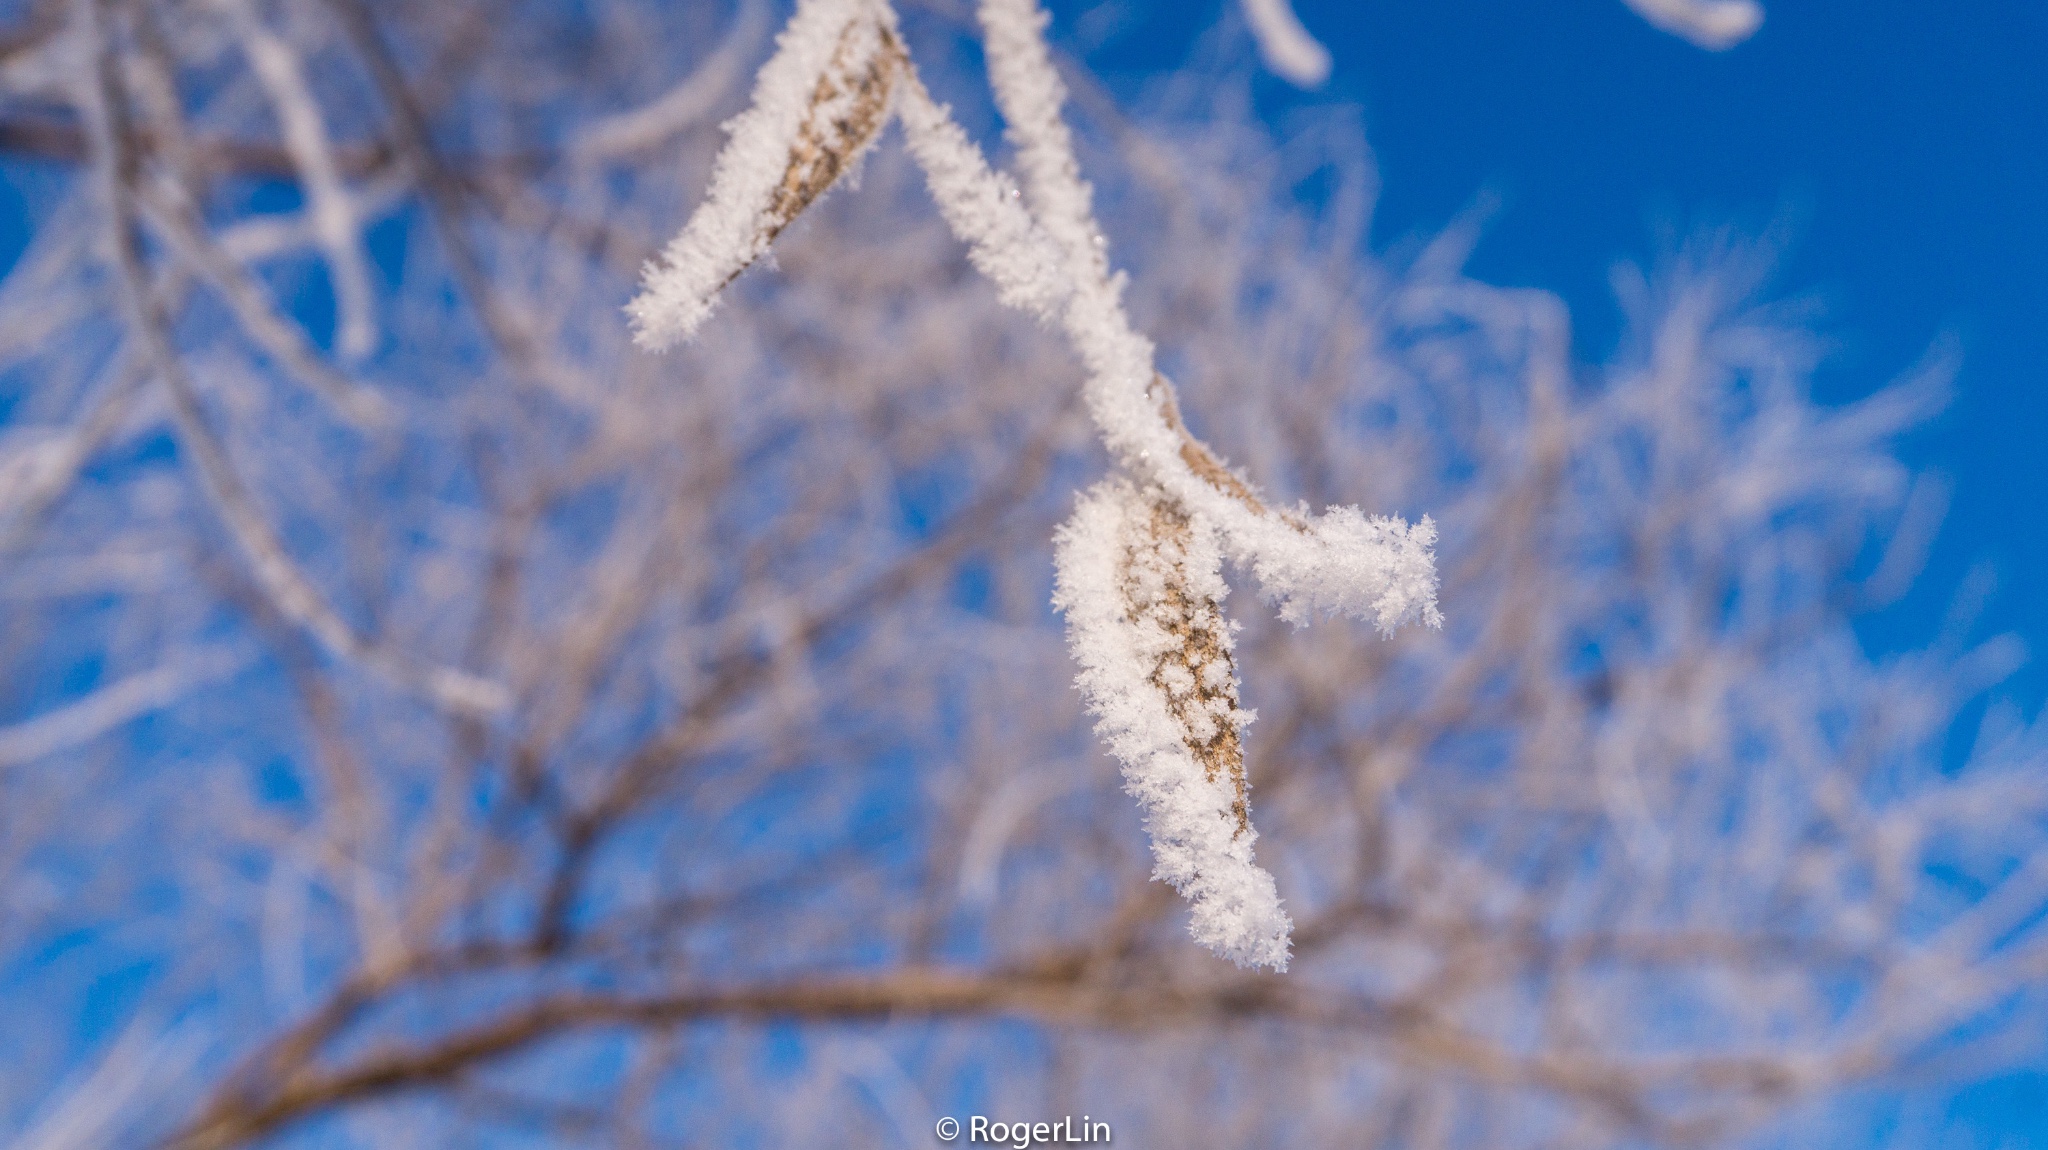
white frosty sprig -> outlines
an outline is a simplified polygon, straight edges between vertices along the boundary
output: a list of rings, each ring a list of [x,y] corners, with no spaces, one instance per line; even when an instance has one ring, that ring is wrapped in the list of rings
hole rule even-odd
[[[1251,715],[1239,707],[1222,565],[1228,560],[1251,572],[1284,618],[1299,625],[1324,612],[1351,615],[1389,631],[1410,621],[1438,625],[1432,528],[1341,507],[1320,514],[1274,508],[1184,426],[1171,383],[1155,370],[1153,345],[1129,321],[1062,113],[1066,95],[1043,38],[1046,17],[1034,0],[981,0],[990,81],[1023,177],[1021,189],[999,172],[926,90],[896,35],[894,13],[883,0],[803,0],[757,83],[753,106],[733,123],[706,200],[649,275],[631,310],[642,346],[661,348],[695,331],[722,288],[869,146],[893,113],[944,218],[1003,301],[1057,325],[1086,365],[1085,402],[1120,473],[1089,492],[1058,536],[1058,604],[1067,616],[1082,689],[1141,809],[1156,853],[1156,874],[1189,899],[1195,940],[1241,965],[1286,968],[1290,926],[1272,877],[1255,865],[1242,732]]]
[[[710,313],[721,290],[767,250],[775,236],[854,165],[886,124],[892,91],[904,61],[889,8],[875,0],[804,0],[778,39],[777,50],[758,75],[751,107],[726,126],[731,138],[715,162],[709,194],[682,232],[645,271],[642,292],[628,307],[639,345],[657,351],[689,337]]]
[[[935,103],[913,71],[903,81],[898,110],[910,152],[925,175],[934,198],[951,231],[968,246],[971,263],[994,284],[1003,303],[1031,312],[1042,319],[1053,319],[1070,292],[1069,283],[1048,235],[1028,214],[1014,182],[992,171],[981,153],[942,105]]]

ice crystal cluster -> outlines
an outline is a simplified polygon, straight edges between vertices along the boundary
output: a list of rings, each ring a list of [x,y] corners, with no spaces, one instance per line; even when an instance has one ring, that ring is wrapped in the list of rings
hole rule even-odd
[[[644,277],[644,290],[629,308],[640,344],[656,350],[689,338],[712,312],[721,289],[767,250],[776,235],[856,163],[894,117],[946,221],[1003,301],[1060,328],[1087,368],[1085,397],[1116,471],[1085,494],[1057,539],[1057,605],[1066,615],[1080,686],[1144,816],[1160,877],[1187,897],[1194,939],[1240,965],[1286,969],[1291,925],[1272,877],[1256,864],[1243,734],[1253,715],[1240,706],[1231,623],[1223,614],[1225,560],[1250,573],[1284,618],[1301,625],[1319,614],[1348,614],[1389,631],[1406,623],[1438,624],[1432,528],[1340,507],[1318,515],[1275,508],[1186,429],[1150,342],[1128,320],[1061,109],[1066,96],[1042,36],[1046,19],[1034,0],[983,0],[979,10],[991,82],[1022,179],[1001,174],[922,84],[885,0],[802,0],[758,77],[750,109],[734,120],[705,201]],[[1247,5],[1267,57],[1292,80],[1313,83],[1327,71],[1327,57],[1277,0]]]

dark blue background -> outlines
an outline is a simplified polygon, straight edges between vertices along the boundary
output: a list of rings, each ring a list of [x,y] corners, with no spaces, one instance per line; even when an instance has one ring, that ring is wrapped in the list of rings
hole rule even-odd
[[[1641,23],[1619,0],[1303,3],[1301,17],[1332,49],[1338,66],[1326,96],[1362,102],[1384,179],[1380,236],[1435,226],[1484,187],[1499,190],[1507,204],[1474,262],[1481,278],[1560,291],[1575,312],[1581,355],[1606,354],[1615,328],[1606,271],[1614,260],[1654,255],[1654,228],[1790,222],[1793,239],[1777,286],[1789,292],[1817,291],[1826,304],[1825,330],[1839,346],[1817,383],[1824,399],[1853,399],[1908,368],[1944,332],[1960,338],[1962,371],[1950,410],[1904,444],[1907,459],[1955,479],[1954,505],[1920,585],[1908,599],[1863,629],[1876,650],[1925,645],[1972,565],[1989,564],[2000,583],[1976,633],[2013,630],[2048,652],[2048,514],[2048,220],[2048,4],[2024,0],[1778,0],[1755,38],[1725,53],[1708,53]],[[2008,686],[2033,711],[2048,675],[2034,664]]]
[[[1332,94],[1362,101],[1383,172],[1382,235],[1430,225],[1483,185],[1499,188],[1508,206],[1475,261],[1481,277],[1561,291],[1577,315],[1582,354],[1602,355],[1613,331],[1604,273],[1613,258],[1646,254],[1653,223],[1763,225],[1789,214],[1794,238],[1779,283],[1787,291],[1817,290],[1828,305],[1827,331],[1840,345],[1818,381],[1823,398],[1850,399],[1908,367],[1941,332],[1959,336],[1964,357],[1956,401],[1940,420],[1906,442],[1908,460],[1949,473],[1957,483],[1953,508],[1918,592],[1864,630],[1879,650],[1925,644],[1970,566],[1987,562],[2000,579],[1979,631],[2018,630],[2036,651],[2048,650],[2048,535],[2041,502],[2048,483],[2048,77],[2048,4],[2007,0],[1944,4],[1890,0],[1780,0],[1755,39],[1724,53],[1708,53],[1650,29],[1615,0],[1539,4],[1468,2],[1307,4],[1302,17],[1330,42],[1339,63]],[[2032,711],[2048,676],[2033,666],[2010,686]]]

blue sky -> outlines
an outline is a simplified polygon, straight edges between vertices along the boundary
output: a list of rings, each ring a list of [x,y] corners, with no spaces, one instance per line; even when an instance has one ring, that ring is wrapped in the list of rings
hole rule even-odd
[[[1838,350],[1818,382],[1823,397],[1852,398],[1910,366],[1936,336],[1953,332],[1963,352],[1956,400],[1944,416],[1904,445],[1910,462],[1947,473],[1955,483],[1954,505],[1918,592],[1864,630],[1878,649],[1924,644],[1973,565],[1986,564],[1999,578],[1978,633],[2015,630],[2048,656],[2048,536],[2041,502],[2048,484],[2048,252],[2048,7],[2036,0],[1932,4],[1899,0],[1778,0],[1756,38],[1726,53],[1707,53],[1643,25],[1617,0],[1538,3],[1461,0],[1454,3],[1305,3],[1302,18],[1333,47],[1338,64],[1330,95],[1362,103],[1383,170],[1382,236],[1430,226],[1482,186],[1499,190],[1508,205],[1475,262],[1482,277],[1561,291],[1577,315],[1582,354],[1600,355],[1612,334],[1606,268],[1652,249],[1653,225],[1731,222],[1757,227],[1789,215],[1794,239],[1778,286],[1820,294]],[[2031,711],[2048,674],[2036,664],[2009,686]]]
[[[1617,260],[1654,257],[1659,229],[1731,224],[1752,231],[1785,222],[1793,239],[1775,289],[1823,301],[1825,333],[1837,347],[1816,384],[1823,399],[1852,400],[1911,368],[1936,339],[1951,334],[1963,353],[1956,399],[1940,419],[1904,442],[1905,458],[1953,480],[1954,502],[1923,579],[1909,598],[1862,628],[1875,651],[1925,646],[1973,568],[1995,573],[1997,586],[1972,635],[2017,631],[2039,658],[2006,686],[2031,713],[2048,686],[2048,541],[2041,501],[2048,495],[2048,318],[2048,1],[1764,0],[1769,17],[1753,40],[1716,54],[1650,28],[1618,0],[1295,0],[1301,19],[1334,53],[1335,73],[1323,91],[1302,97],[1275,79],[1263,87],[1276,113],[1297,102],[1361,105],[1383,179],[1376,243],[1438,228],[1485,192],[1504,202],[1472,266],[1483,279],[1558,291],[1573,308],[1581,358],[1602,359],[1616,334],[1608,271]],[[1097,58],[1098,65],[1139,71],[1192,40],[1210,22],[1164,4]]]
[[[1971,568],[1985,564],[1999,579],[1977,633],[2017,630],[2040,656],[2048,656],[2047,454],[2040,436],[2048,426],[2048,4],[2033,0],[1932,4],[1911,0],[1766,0],[1768,19],[1756,38],[1725,53],[1707,53],[1640,23],[1618,0],[1305,3],[1300,15],[1333,48],[1337,69],[1325,97],[1362,103],[1384,179],[1379,236],[1435,226],[1484,187],[1500,192],[1506,205],[1474,264],[1485,279],[1552,288],[1574,307],[1582,355],[1603,355],[1614,325],[1606,274],[1614,260],[1651,254],[1656,226],[1731,222],[1756,228],[1789,217],[1793,238],[1778,287],[1819,293],[1837,350],[1818,382],[1823,397],[1852,399],[1906,369],[1944,332],[1959,338],[1963,361],[1955,402],[1935,424],[1905,442],[1906,458],[1954,479],[1953,507],[1918,591],[1864,630],[1879,650],[1924,645]],[[2030,711],[2039,704],[2048,673],[2036,662],[2009,685]]]

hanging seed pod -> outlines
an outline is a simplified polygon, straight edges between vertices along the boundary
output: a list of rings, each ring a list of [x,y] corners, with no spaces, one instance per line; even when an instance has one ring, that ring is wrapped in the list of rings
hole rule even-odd
[[[830,64],[818,77],[808,102],[807,112],[790,147],[783,176],[764,214],[762,247],[830,188],[872,143],[887,119],[891,94],[904,59],[893,33],[874,19],[856,19],[841,34]]]
[[[1291,927],[1272,876],[1255,863],[1242,730],[1254,717],[1239,707],[1231,626],[1220,609],[1228,590],[1221,573],[1222,555],[1215,527],[1188,513],[1159,490],[1116,477],[1089,490],[1057,537],[1059,576],[1056,604],[1068,617],[1073,651],[1082,669],[1077,681],[1097,718],[1097,730],[1122,764],[1126,789],[1139,801],[1155,856],[1155,876],[1174,885],[1191,904],[1190,932],[1196,941],[1241,965],[1286,968]]]
[[[1180,731],[1182,742],[1203,772],[1206,783],[1228,791],[1236,836],[1249,831],[1248,792],[1240,728],[1247,715],[1239,710],[1231,630],[1216,599],[1196,588],[1188,566],[1194,529],[1185,513],[1161,500],[1150,504],[1146,518],[1127,547],[1123,590],[1133,623],[1159,651],[1147,681],[1160,692]]]
[[[689,337],[712,311],[721,290],[764,253],[778,234],[838,181],[872,144],[889,118],[893,92],[907,62],[887,9],[867,0],[806,0],[780,36],[777,51],[758,76],[752,106],[729,125],[731,139],[716,160],[709,194],[680,234],[646,270],[641,293],[628,307],[638,343],[661,350]]]

